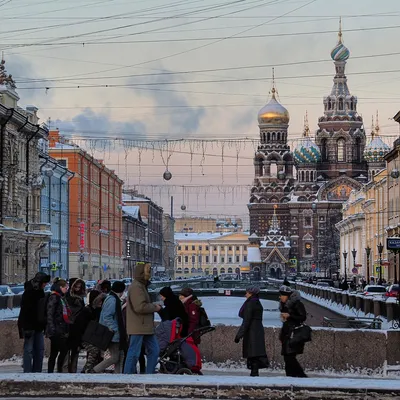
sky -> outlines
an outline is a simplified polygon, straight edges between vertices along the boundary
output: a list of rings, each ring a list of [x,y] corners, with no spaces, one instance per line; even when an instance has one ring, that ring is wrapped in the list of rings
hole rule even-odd
[[[81,138],[76,142],[117,171],[128,186],[152,197],[166,209],[173,195],[176,215],[182,213],[181,206],[186,205],[186,215],[236,215],[248,220],[246,206],[254,174],[252,159],[259,135],[256,112],[268,101],[273,67],[280,101],[290,112],[289,144],[295,147],[302,133],[304,116],[307,110],[311,131],[316,132],[318,118],[322,113],[322,98],[330,92],[335,68],[329,54],[336,43],[340,16],[343,22],[343,39],[351,54],[346,69],[350,91],[358,97],[358,109],[369,135],[372,117],[378,110],[382,136],[389,145],[399,135],[399,126],[391,119],[399,110],[400,46],[397,40],[400,29],[400,2],[393,0],[334,0],[129,0],[0,0],[1,22],[0,41],[8,72],[16,79],[21,106],[33,104],[38,107],[41,120],[68,137]],[[163,180],[163,172],[168,168],[174,177],[168,182]],[[184,139],[180,142],[160,145],[164,139]],[[255,142],[234,142],[242,138],[249,138]],[[204,141],[190,142],[186,139],[200,139]]]

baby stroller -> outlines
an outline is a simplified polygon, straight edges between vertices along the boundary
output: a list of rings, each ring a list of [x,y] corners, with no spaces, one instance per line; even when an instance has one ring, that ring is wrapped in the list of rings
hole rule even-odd
[[[202,366],[201,355],[199,349],[195,344],[192,337],[195,332],[197,336],[201,336],[216,329],[212,326],[197,329],[186,337],[181,338],[181,333],[182,329],[181,320],[178,318],[172,321],[165,321],[160,323],[156,329],[156,334],[160,348],[160,357],[159,361],[161,373],[184,375],[194,375],[192,374],[202,375],[201,370]]]

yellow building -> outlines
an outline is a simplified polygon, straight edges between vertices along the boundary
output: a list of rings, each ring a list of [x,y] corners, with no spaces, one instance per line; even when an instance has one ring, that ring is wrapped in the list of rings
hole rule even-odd
[[[380,261],[378,245],[383,244],[382,259],[382,277],[388,281],[393,281],[394,275],[393,266],[389,266],[389,259],[386,244],[388,221],[388,196],[387,171],[385,168],[373,176],[371,181],[360,190],[356,192],[352,192],[348,200],[343,207],[343,220],[336,225],[340,233],[340,255],[341,275],[345,276],[345,264],[348,279],[354,276],[366,278],[368,274],[378,280],[380,277]],[[347,253],[347,258],[345,263],[344,251]],[[368,247],[370,250],[369,258],[367,254]],[[355,252],[353,256],[353,249]]]
[[[201,232],[203,233],[175,233],[175,241],[177,248],[177,255],[175,267],[175,277],[183,276],[187,277],[201,275],[218,275],[231,273],[236,274],[247,272],[249,269],[247,259],[248,233],[241,232],[215,233]]]

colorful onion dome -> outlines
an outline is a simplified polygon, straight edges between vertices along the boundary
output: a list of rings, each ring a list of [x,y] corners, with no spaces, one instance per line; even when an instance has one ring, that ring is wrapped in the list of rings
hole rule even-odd
[[[258,116],[258,122],[260,125],[269,124],[288,124],[290,119],[288,110],[284,107],[277,101],[275,95],[276,91],[274,87],[272,90],[272,96],[270,101],[259,111]]]
[[[340,24],[338,36],[338,42],[331,52],[331,58],[335,61],[346,61],[350,56],[350,52],[348,48],[343,44],[342,38],[342,34],[341,19],[340,20]]]
[[[311,139],[307,113],[304,122],[304,129],[303,138],[299,144],[294,151],[294,156],[295,160],[298,164],[307,163],[318,163],[321,159],[321,153],[319,148]]]
[[[386,154],[391,150],[390,146],[383,142],[383,141],[379,135],[380,127],[379,129],[378,114],[377,112],[376,123],[375,127],[373,122],[372,127],[371,133],[372,137],[370,142],[365,148],[364,153],[364,157],[366,161],[370,163],[377,162],[383,162]]]

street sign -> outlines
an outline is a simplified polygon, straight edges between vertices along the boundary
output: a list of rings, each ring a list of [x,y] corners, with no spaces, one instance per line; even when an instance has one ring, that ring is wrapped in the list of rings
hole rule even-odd
[[[391,238],[387,238],[387,249],[390,250],[400,250],[400,237],[389,237]]]
[[[358,273],[358,269],[354,267],[352,270],[352,273],[357,274]]]

